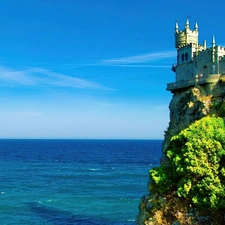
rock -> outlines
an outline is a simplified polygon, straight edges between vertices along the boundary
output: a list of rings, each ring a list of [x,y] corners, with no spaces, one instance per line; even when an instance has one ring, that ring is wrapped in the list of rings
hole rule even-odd
[[[217,114],[220,106],[224,102],[224,112],[225,110],[225,83],[217,82],[219,83],[211,83],[200,85],[193,86],[186,89],[179,89],[173,93],[173,97],[169,105],[170,113],[170,120],[168,129],[165,133],[165,136],[163,144],[163,151],[167,147],[171,137],[177,134],[182,130],[188,127],[193,122],[202,118],[207,115]]]
[[[174,91],[172,99],[169,105],[170,113],[170,120],[168,129],[165,132],[164,143],[163,141],[162,150],[164,151],[168,145],[172,137],[177,134],[182,130],[188,127],[191,123],[204,117],[208,115],[215,114],[225,118],[225,75],[223,80],[216,83],[209,83],[186,88],[187,89],[179,89]],[[151,199],[155,197],[150,194],[142,197],[139,207],[139,212],[136,221],[137,225],[155,225],[160,224],[151,220],[151,211],[153,207],[151,203]],[[177,220],[171,224],[174,225],[178,225],[180,224]],[[204,218],[200,220],[195,224],[204,224],[200,221],[206,219]],[[164,198],[159,201],[164,201]]]

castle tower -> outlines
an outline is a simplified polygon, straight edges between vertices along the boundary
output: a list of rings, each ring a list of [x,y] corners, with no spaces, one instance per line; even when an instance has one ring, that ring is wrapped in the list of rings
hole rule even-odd
[[[176,81],[180,81],[192,78],[195,71],[193,71],[193,66],[189,66],[187,65],[193,61],[193,59],[194,53],[198,51],[198,25],[196,22],[194,29],[195,30],[191,30],[189,26],[189,21],[187,18],[184,30],[179,30],[178,22],[176,22],[175,29],[175,46],[177,49],[177,62],[172,68],[173,71],[176,72]]]
[[[179,31],[178,22],[176,22],[175,31],[175,45],[177,49],[181,48],[186,45],[191,44],[198,46],[198,26],[197,21],[194,28],[194,30],[190,30],[189,26],[189,22],[188,18],[185,25],[185,29],[183,31]]]

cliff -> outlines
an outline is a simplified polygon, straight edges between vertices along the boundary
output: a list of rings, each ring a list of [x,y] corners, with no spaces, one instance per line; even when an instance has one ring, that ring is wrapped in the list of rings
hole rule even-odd
[[[163,145],[163,150],[165,149],[172,136],[176,135],[178,133],[182,130],[188,127],[193,122],[202,118],[207,115],[216,114],[224,118],[225,114],[225,76],[221,76],[218,82],[198,85],[184,89],[174,91],[172,99],[169,105],[170,113],[170,120],[168,129],[165,133],[165,137]]]
[[[184,89],[178,89],[174,91],[172,99],[169,105],[170,113],[170,119],[169,126],[166,132],[162,148],[163,152],[168,145],[170,141],[171,137],[177,134],[182,130],[186,128],[195,121],[200,119],[208,115],[216,114],[221,117],[225,117],[225,76],[221,76],[218,82],[205,84],[197,85]],[[154,197],[150,194],[143,197],[139,206],[139,212],[136,221],[138,225],[156,225],[153,223],[148,221],[149,216],[150,218],[152,206],[149,199]],[[164,199],[160,199],[160,201],[164,202]],[[173,224],[178,224],[177,222]]]

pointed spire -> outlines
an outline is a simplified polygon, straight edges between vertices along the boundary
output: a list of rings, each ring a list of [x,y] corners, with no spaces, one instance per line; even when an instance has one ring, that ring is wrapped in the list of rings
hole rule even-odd
[[[186,24],[185,28],[189,28],[189,21],[187,17]]]
[[[206,40],[204,40],[203,43],[204,49],[206,49]]]
[[[212,39],[212,43],[216,44],[215,43],[215,38],[213,34]]]
[[[175,27],[175,31],[177,34],[179,30],[178,21],[176,21]]]
[[[198,30],[198,26],[197,21],[195,25],[195,30]]]
[[[216,46],[215,45],[215,38],[213,34],[212,39],[212,47]]]

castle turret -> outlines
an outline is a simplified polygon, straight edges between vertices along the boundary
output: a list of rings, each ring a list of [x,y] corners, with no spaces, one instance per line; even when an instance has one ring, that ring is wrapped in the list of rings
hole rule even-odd
[[[198,25],[196,22],[194,29],[195,30],[191,30],[189,25],[189,21],[187,18],[184,30],[180,31],[178,26],[178,22],[176,22],[175,29],[175,45],[177,49],[177,63],[172,66],[172,70],[177,73],[176,74],[176,81],[181,81],[187,79],[192,78],[194,73],[193,68],[193,67],[189,65],[193,61],[194,53],[197,53],[198,49]]]
[[[185,25],[185,29],[183,31],[179,31],[178,24],[178,22],[176,22],[175,31],[175,45],[177,49],[182,48],[184,45],[191,44],[191,43],[197,46],[198,44],[198,25],[196,22],[194,30],[190,30],[189,26],[189,22],[188,18]]]

